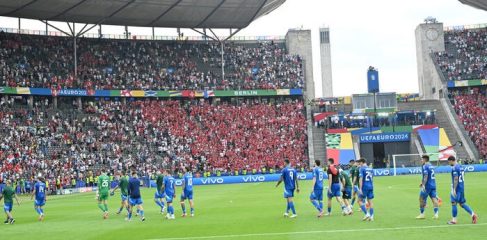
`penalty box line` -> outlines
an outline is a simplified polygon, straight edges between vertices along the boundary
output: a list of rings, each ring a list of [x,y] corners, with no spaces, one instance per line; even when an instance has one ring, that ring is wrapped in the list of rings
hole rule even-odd
[[[257,237],[274,236],[297,235],[301,235],[321,233],[336,233],[359,232],[387,231],[409,230],[422,229],[444,228],[459,227],[470,227],[483,226],[487,225],[487,223],[481,223],[477,224],[468,224],[446,225],[417,226],[404,227],[376,228],[353,229],[331,230],[306,231],[292,232],[268,233],[241,234],[227,235],[202,236],[194,237],[186,237],[168,238],[164,238],[148,239],[151,240],[181,240],[186,239],[195,240],[204,239],[227,238],[234,238]]]

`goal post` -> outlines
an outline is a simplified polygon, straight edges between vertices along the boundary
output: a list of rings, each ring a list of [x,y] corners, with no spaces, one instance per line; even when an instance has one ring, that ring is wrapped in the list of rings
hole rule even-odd
[[[430,161],[432,165],[439,166],[444,162],[446,163],[448,161],[439,160],[440,153],[424,153],[426,154],[398,154],[392,155],[392,161],[393,173],[395,177],[397,174],[397,168],[417,167],[421,166],[421,156],[426,155],[430,156]]]

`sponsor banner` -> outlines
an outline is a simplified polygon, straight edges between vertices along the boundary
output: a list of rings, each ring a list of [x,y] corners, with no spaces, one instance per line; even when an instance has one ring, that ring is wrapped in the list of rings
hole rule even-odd
[[[277,181],[281,178],[281,174],[262,174],[260,175],[252,175],[230,176],[215,177],[201,178],[193,178],[193,185],[205,185],[226,184],[249,183],[264,182],[272,182]],[[312,172],[307,173],[298,173],[298,180],[312,180]],[[182,179],[176,179],[175,186],[182,186]],[[151,187],[156,187],[155,181],[151,180]]]
[[[79,188],[79,192],[82,193],[91,192],[96,191],[96,187],[82,187],[84,188]]]
[[[394,142],[405,142],[410,141],[410,133],[406,132],[392,132],[394,133],[390,133],[370,134],[363,134],[359,136],[360,138],[360,143],[373,143]]]
[[[422,170],[421,167],[413,167],[411,168],[396,168],[396,175],[421,174],[422,174]],[[487,171],[487,164],[476,164],[472,165],[463,165],[465,172],[483,172]],[[394,174],[394,169],[392,168],[390,169],[374,169],[374,176],[393,176]],[[449,166],[438,166],[440,167],[435,167],[435,173],[450,173],[451,171],[451,167]]]
[[[83,97],[87,96],[102,97],[174,97],[197,98],[226,97],[236,97],[243,96],[241,97],[256,96],[283,96],[296,95],[300,96],[304,94],[302,89],[278,89],[266,90],[262,89],[250,90],[184,90],[180,91],[176,90],[165,91],[149,90],[108,90],[66,89],[56,90],[58,89],[38,88],[31,88],[19,87],[15,88],[7,87],[0,87],[0,94],[38,95],[49,96],[76,96]]]
[[[368,87],[368,92],[371,93],[378,93],[379,91],[379,74],[377,70],[370,69],[367,73]]]

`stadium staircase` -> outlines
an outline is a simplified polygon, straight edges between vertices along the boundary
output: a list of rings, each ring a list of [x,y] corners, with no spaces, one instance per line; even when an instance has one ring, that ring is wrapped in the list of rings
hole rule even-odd
[[[326,146],[325,129],[314,126],[313,127],[312,129],[313,133],[313,138],[312,140],[314,148],[314,156],[315,160],[320,160],[323,162],[325,162],[327,156],[326,155]]]
[[[398,103],[398,111],[407,110],[436,110],[436,120],[439,127],[444,128],[445,131],[452,144],[462,141],[462,137],[460,137],[456,130],[457,127],[464,132],[463,126],[455,126],[458,123],[455,121],[450,121],[450,119],[442,104],[439,100],[426,100],[422,101],[416,101],[404,103]],[[454,149],[457,154],[457,158],[461,159],[465,159],[469,158],[471,159],[476,157],[468,153],[467,148],[470,146],[463,144],[465,145],[461,147],[457,145]],[[454,117],[456,118],[456,114]]]

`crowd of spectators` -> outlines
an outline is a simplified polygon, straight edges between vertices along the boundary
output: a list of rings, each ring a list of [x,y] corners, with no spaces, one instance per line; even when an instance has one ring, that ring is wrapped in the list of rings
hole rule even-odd
[[[74,42],[72,38],[15,34],[0,32],[0,86],[20,87],[67,88],[79,88],[95,90],[105,89],[152,90],[225,90],[304,88],[304,81],[301,58],[286,53],[284,44],[267,41],[255,43],[228,43],[224,45],[225,77],[221,74],[221,45],[210,42],[119,40],[81,38],[77,39],[77,75],[75,75]]]
[[[463,124],[468,134],[477,148],[481,159],[487,159],[487,94],[486,89],[473,88],[469,90],[456,90],[450,92],[456,113]]]
[[[102,167],[114,172],[119,170],[136,168],[142,176],[149,176],[159,169],[169,169],[175,171],[189,166],[198,177],[207,174],[241,174],[245,172],[271,172],[282,167],[282,160],[287,157],[297,168],[307,168],[307,140],[303,102],[298,100],[288,100],[269,103],[255,100],[237,104],[222,102],[210,103],[210,100],[175,101],[171,100],[145,100],[123,101],[111,100],[83,101],[82,111],[70,109],[53,109],[48,99],[37,99],[31,109],[5,96],[0,101],[0,180],[12,177],[19,179],[30,179],[39,173],[46,177],[53,187],[71,186],[72,181],[90,179]]]
[[[457,30],[445,31],[445,52],[441,52],[435,53],[436,61],[447,80],[458,80],[481,79],[487,79],[487,28],[482,28],[480,29]]]

